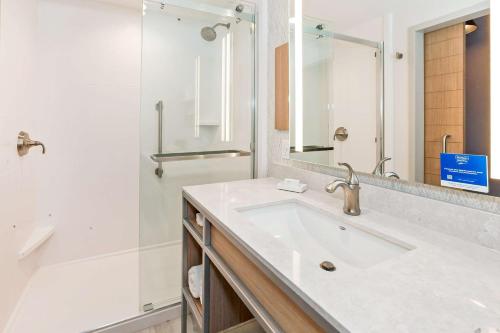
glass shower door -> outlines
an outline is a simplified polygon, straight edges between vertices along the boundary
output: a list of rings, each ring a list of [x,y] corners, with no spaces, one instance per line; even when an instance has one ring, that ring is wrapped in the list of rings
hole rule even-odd
[[[140,229],[140,294],[141,306],[146,311],[179,302],[181,293],[181,276],[182,186],[253,178],[254,159],[251,149],[253,137],[254,73],[254,7],[244,3],[224,1],[224,8],[216,2],[192,1],[169,1],[169,4],[145,0],[143,22],[141,133]]]

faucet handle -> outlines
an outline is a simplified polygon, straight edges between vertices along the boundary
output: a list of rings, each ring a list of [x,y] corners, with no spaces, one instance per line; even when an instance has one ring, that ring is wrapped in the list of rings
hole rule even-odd
[[[359,185],[359,180],[356,174],[351,166],[347,163],[339,163],[339,166],[343,166],[347,168],[348,170],[348,176],[346,179],[346,180],[349,184],[350,185]]]

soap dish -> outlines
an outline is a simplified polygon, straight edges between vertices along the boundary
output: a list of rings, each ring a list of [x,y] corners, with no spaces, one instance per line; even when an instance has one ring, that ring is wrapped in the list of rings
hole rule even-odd
[[[277,184],[277,189],[280,190],[298,193],[302,193],[305,192],[308,188],[307,184],[299,183],[292,183],[284,181]]]

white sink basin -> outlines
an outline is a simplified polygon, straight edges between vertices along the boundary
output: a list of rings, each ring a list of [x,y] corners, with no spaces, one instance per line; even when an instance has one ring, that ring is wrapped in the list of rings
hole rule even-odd
[[[339,260],[351,266],[362,268],[366,268],[402,254],[412,249],[411,246],[404,245],[403,243],[345,223],[335,216],[321,210],[313,208],[298,201],[289,201],[261,207],[251,207],[238,210],[251,223],[257,228],[269,234],[278,240],[284,243],[302,256],[318,261],[318,264],[324,261],[330,261],[337,265]]]

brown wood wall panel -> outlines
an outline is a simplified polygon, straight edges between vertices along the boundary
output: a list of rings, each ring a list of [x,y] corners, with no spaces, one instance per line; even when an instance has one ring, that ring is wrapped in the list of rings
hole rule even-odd
[[[425,124],[432,126],[433,125],[455,125],[464,126],[464,118],[462,117],[460,107],[458,111],[457,108],[439,108],[435,109],[425,109]]]
[[[275,49],[275,129],[279,130],[288,131],[289,129],[289,43],[282,45]]]
[[[424,136],[425,144],[424,178],[426,184],[440,185],[440,154],[442,150],[442,137],[446,134],[452,135],[448,140],[448,152],[455,153],[464,153],[464,128],[465,102],[464,85],[465,55],[465,40],[464,23],[455,25],[425,34],[425,111],[424,122],[425,132]]]
[[[440,177],[439,175],[427,174],[425,176],[425,183],[429,185],[431,185],[440,186]]]
[[[439,125],[425,125],[425,138],[426,138],[425,142],[442,142],[442,138],[446,133],[452,136],[448,139],[448,143],[463,143],[463,126],[455,126],[447,125],[449,126]]]
[[[442,151],[442,146],[441,142],[426,142],[425,145],[425,157],[428,158],[435,158],[439,159]],[[448,142],[448,152],[451,153],[459,153],[463,151],[464,151],[463,143],[454,143]]]

